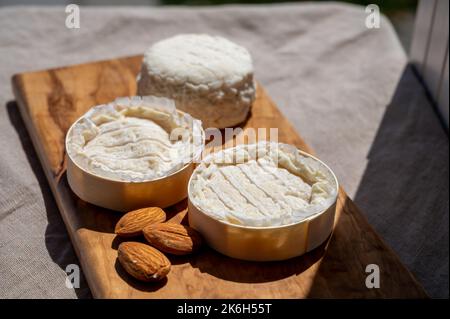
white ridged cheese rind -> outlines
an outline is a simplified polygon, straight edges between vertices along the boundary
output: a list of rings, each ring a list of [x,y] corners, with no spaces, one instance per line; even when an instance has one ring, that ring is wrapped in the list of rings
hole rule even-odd
[[[75,164],[91,174],[113,180],[131,182],[141,182],[148,181],[163,177],[175,172],[188,163],[199,157],[204,145],[204,135],[200,121],[187,114],[178,113],[172,100],[148,96],[143,97],[119,98],[108,104],[95,106],[82,116],[70,129],[66,141],[66,151]]]
[[[266,227],[286,225],[295,223],[321,212],[326,209],[336,200],[337,192],[337,183],[334,176],[326,166],[312,157],[302,155],[295,147],[286,144],[265,142],[261,142],[257,144],[242,145],[215,153],[205,158],[193,173],[189,186],[189,199],[198,209],[216,219],[238,225],[256,227]]]
[[[251,56],[246,49],[222,37],[203,34],[182,34],[157,42],[145,52],[141,71],[138,77],[138,95],[147,95],[164,96],[175,100],[177,108],[182,110],[202,120],[204,127],[215,127],[219,128],[232,127],[244,121],[255,98],[255,83],[253,77],[253,66]]]

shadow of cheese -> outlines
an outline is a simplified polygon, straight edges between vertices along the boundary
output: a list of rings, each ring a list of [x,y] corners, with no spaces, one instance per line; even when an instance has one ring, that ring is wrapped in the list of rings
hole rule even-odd
[[[401,76],[391,102],[387,107],[368,155],[368,163],[355,197],[355,202],[363,211],[371,224],[383,237],[396,252],[401,259],[418,278],[432,297],[448,298],[449,294],[449,192],[449,145],[448,134],[441,124],[423,87],[413,71],[412,67],[408,65]]]

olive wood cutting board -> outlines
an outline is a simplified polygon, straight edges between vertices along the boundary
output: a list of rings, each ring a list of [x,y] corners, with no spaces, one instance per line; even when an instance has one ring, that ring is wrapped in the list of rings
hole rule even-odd
[[[136,91],[136,76],[140,68],[142,56],[123,58],[15,75],[12,80],[15,96],[25,123],[44,170],[88,283],[94,297],[99,298],[394,298],[422,298],[427,296],[423,289],[405,266],[368,223],[364,216],[341,188],[338,199],[334,232],[327,242],[306,255],[285,261],[260,263],[236,260],[222,255],[206,247],[196,255],[184,257],[170,257],[173,267],[166,280],[159,283],[141,283],[128,276],[117,262],[117,247],[120,241],[113,233],[114,226],[121,214],[91,205],[76,197],[68,185],[65,172],[65,134],[72,123],[92,106],[109,102],[117,97],[134,95]],[[306,152],[313,152],[281,113],[262,87],[258,84],[257,97],[250,115],[241,128],[279,128],[278,141],[295,145]],[[380,272],[380,288],[366,288],[366,267],[369,263],[378,265]],[[166,210],[172,222],[186,222],[187,203],[184,201]]]

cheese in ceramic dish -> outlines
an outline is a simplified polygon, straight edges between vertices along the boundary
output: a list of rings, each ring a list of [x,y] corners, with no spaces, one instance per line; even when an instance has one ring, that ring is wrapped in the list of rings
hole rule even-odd
[[[295,147],[285,144],[261,142],[257,144],[242,145],[215,153],[204,159],[194,172],[189,185],[189,199],[198,209],[216,219],[230,223],[244,226],[265,227],[285,225],[297,222],[321,212],[326,209],[335,201],[337,192],[337,182],[330,170],[321,162],[312,157],[300,153]]]
[[[201,120],[205,128],[210,127],[222,128],[231,127],[244,121],[255,98],[255,85],[253,77],[253,66],[251,56],[246,49],[222,37],[203,34],[182,34],[157,42],[145,52],[141,72],[138,78],[138,95],[145,95],[164,96],[175,100],[177,108],[184,111]]]
[[[73,161],[84,170],[98,176],[118,181],[137,182],[147,181],[163,177],[175,172],[194,159],[199,157],[204,143],[204,134],[199,120],[193,118],[188,114],[177,112],[173,102],[168,99],[149,97],[118,98],[111,103],[94,107],[75,123],[69,131],[66,141],[66,150]]]

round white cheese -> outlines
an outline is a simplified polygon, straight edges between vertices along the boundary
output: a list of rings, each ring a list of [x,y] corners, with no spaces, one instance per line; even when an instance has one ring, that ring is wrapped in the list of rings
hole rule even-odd
[[[335,177],[326,166],[312,157],[304,156],[294,147],[284,144],[261,142],[257,144],[242,145],[215,153],[208,157],[197,167],[192,176],[189,186],[189,197],[192,203],[203,212],[214,218],[234,224],[247,226],[266,227],[284,225],[298,222],[308,217],[321,212],[326,209],[334,202],[337,192],[337,183]]]
[[[255,98],[255,85],[253,77],[253,68],[251,56],[246,49],[222,37],[203,34],[182,34],[157,42],[145,52],[141,72],[138,78],[138,95],[145,95],[164,96],[175,100],[177,108],[182,110],[202,120],[204,127],[214,127],[219,128],[232,127],[244,121]]]
[[[131,98],[120,98],[111,103],[94,107],[78,120],[69,131],[66,143],[66,147],[68,154],[77,165],[86,171],[98,176],[120,181],[130,181],[134,182],[147,181],[168,175],[180,169],[194,159],[198,158],[203,148],[204,134],[199,120],[193,119],[190,115],[178,112],[175,108],[173,101],[166,99],[150,97],[135,97]]]

